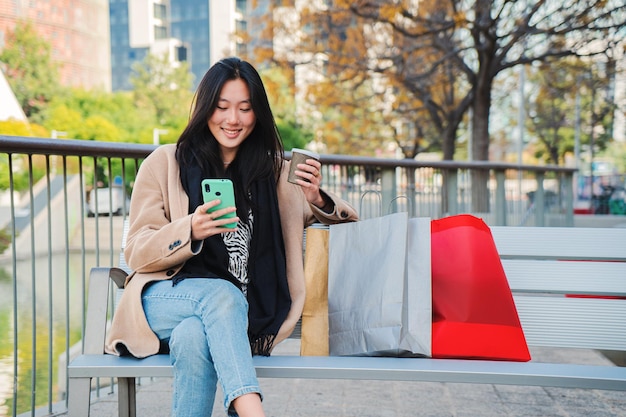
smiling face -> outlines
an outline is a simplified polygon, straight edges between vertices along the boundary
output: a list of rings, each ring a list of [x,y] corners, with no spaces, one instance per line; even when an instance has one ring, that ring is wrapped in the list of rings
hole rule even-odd
[[[246,83],[241,79],[234,79],[226,82],[221,90],[217,106],[208,121],[208,126],[211,132],[219,143],[223,161],[227,163],[231,162],[235,157],[239,147],[254,129],[256,121],[256,117],[251,105],[249,89]]]

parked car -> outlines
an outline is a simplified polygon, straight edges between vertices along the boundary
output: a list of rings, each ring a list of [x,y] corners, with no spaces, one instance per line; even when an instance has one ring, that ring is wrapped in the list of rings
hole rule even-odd
[[[109,215],[122,215],[124,210],[124,189],[120,186],[114,186],[111,188],[99,188],[91,190],[89,194],[87,216],[89,217]],[[129,204],[129,198],[126,198],[126,205],[125,209],[128,210]]]

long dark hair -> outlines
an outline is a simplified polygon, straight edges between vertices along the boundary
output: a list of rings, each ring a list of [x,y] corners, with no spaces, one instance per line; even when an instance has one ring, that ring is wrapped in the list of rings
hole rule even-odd
[[[252,183],[260,179],[265,179],[271,175],[277,180],[282,169],[284,148],[275,123],[264,86],[259,74],[251,64],[236,57],[229,57],[221,60],[212,66],[204,76],[195,92],[190,120],[178,140],[176,157],[181,169],[190,164],[200,166],[203,174],[208,177],[228,177],[234,182],[239,218],[247,219],[247,212],[252,203],[248,192]],[[255,127],[249,136],[240,146],[235,158],[225,170],[217,141],[209,129],[208,121],[217,107],[221,91],[226,81],[240,79],[248,85],[252,109],[256,117]]]

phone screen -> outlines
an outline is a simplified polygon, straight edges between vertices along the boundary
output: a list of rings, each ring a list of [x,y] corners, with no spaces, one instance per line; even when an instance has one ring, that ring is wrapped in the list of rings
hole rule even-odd
[[[221,200],[220,204],[210,209],[209,212],[213,212],[219,209],[229,207],[234,207],[235,203],[234,188],[231,180],[227,179],[204,179],[201,184],[204,203],[217,199]],[[233,212],[219,218],[233,218],[236,216],[236,212]],[[232,228],[236,228],[237,222],[225,224],[225,227]]]

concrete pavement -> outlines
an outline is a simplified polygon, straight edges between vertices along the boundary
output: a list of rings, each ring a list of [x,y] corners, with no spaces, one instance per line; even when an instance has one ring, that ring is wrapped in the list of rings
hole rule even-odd
[[[260,379],[264,397],[264,408],[268,417],[547,417],[626,417],[626,392],[612,391],[475,384],[378,381],[319,380],[302,379]],[[159,379],[145,382],[138,388],[137,403],[137,417],[168,417],[171,401],[171,379]],[[534,361],[588,364],[611,364],[601,353],[591,350],[534,348],[531,352]],[[91,417],[109,417],[117,415],[116,395],[105,395],[92,405]],[[276,348],[276,354],[299,354],[299,340],[289,339]],[[212,416],[225,416],[219,392]]]

